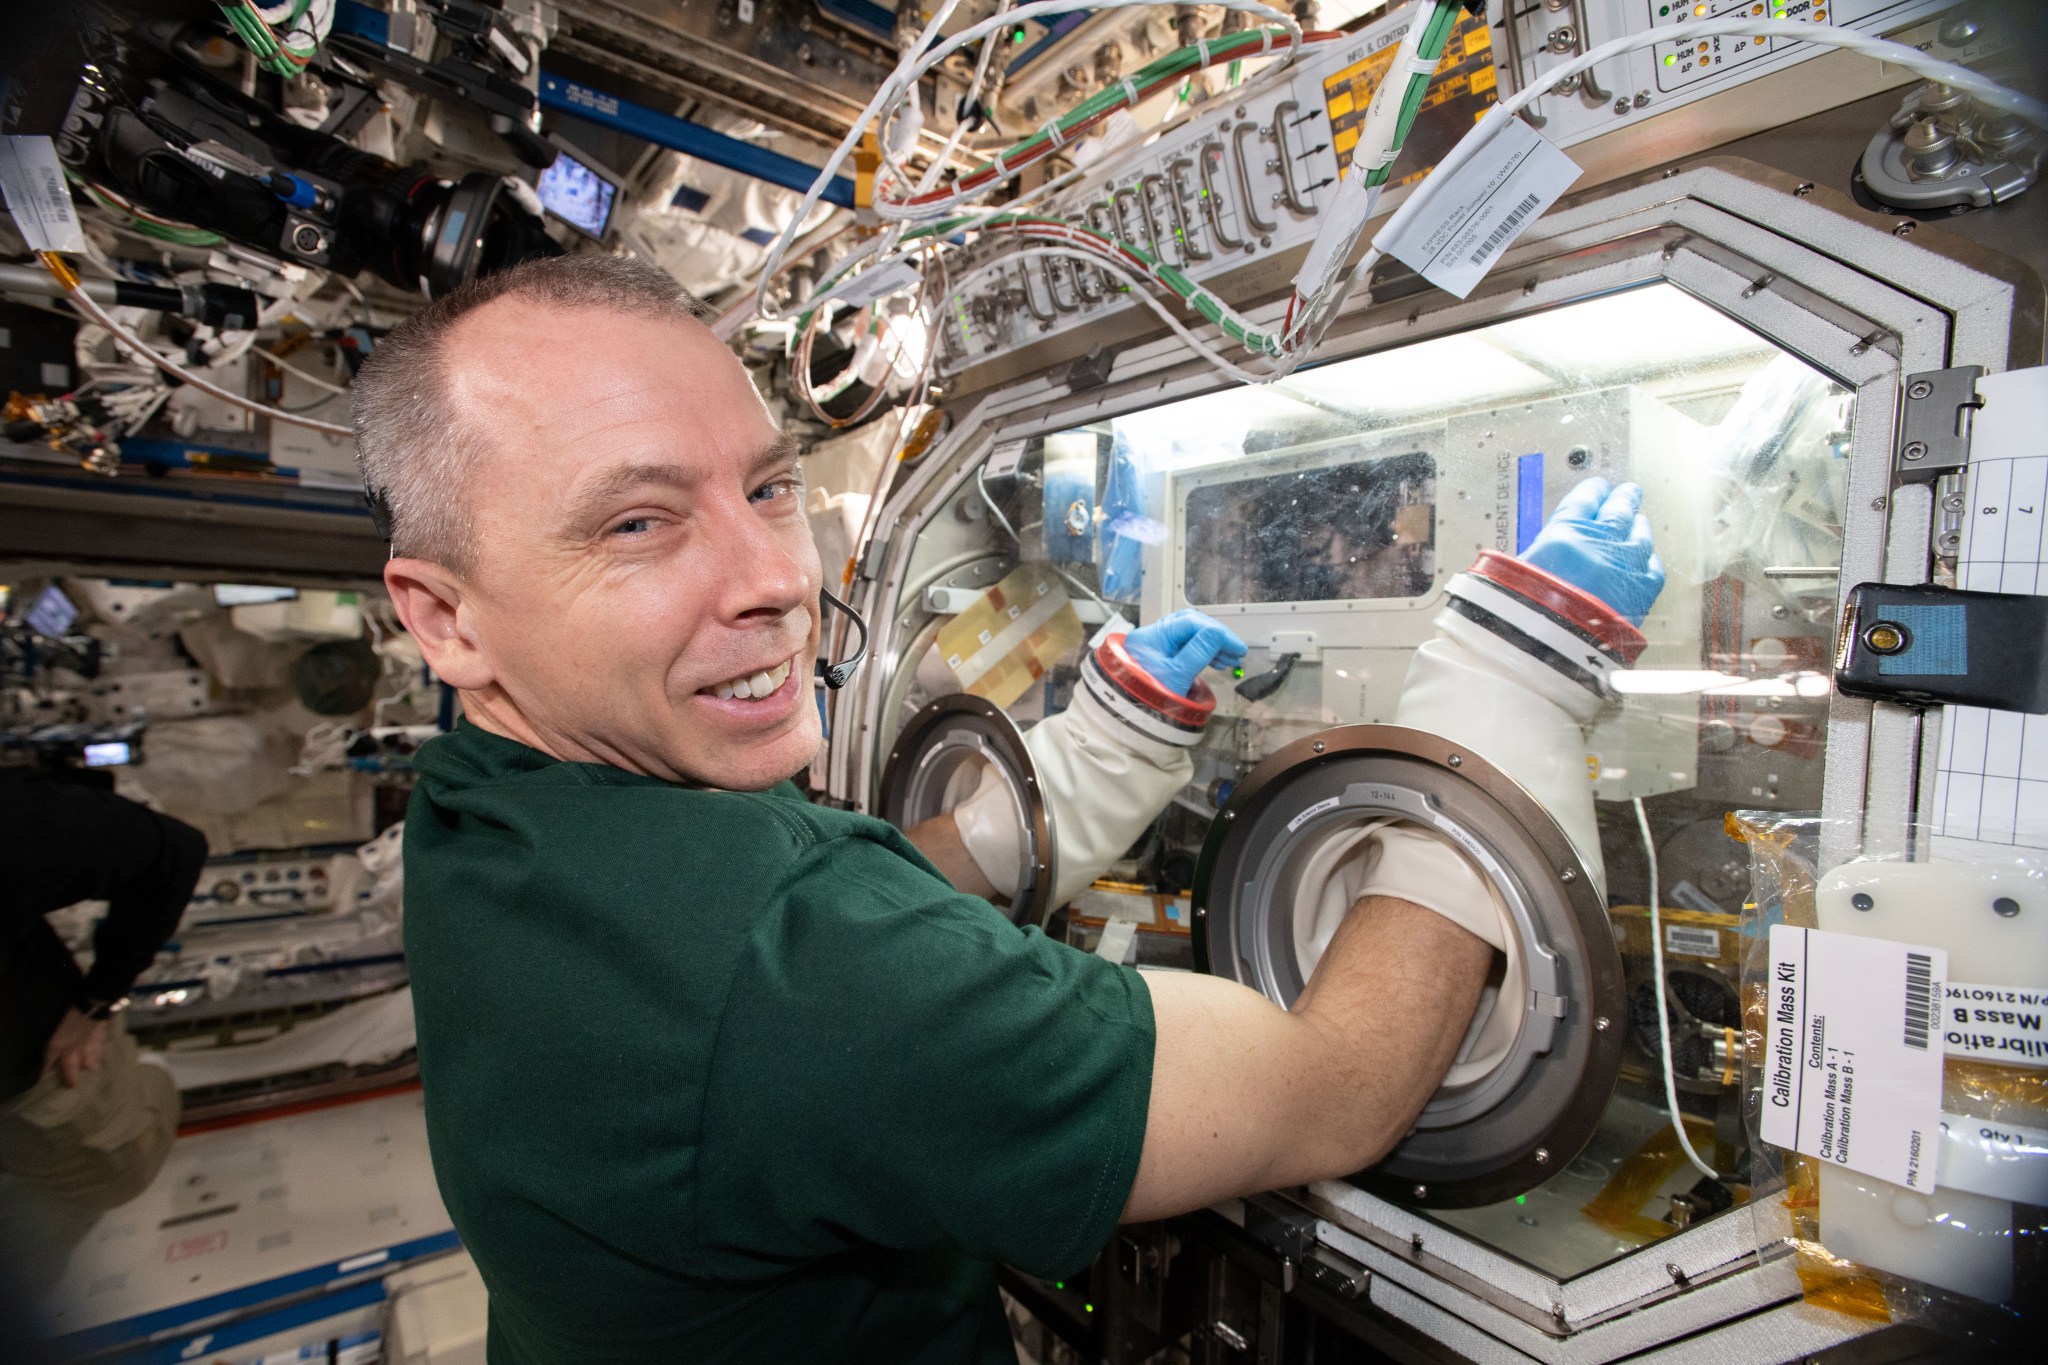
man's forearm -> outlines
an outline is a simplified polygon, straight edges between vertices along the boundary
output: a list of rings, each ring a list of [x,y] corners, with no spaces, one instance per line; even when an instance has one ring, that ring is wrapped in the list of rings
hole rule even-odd
[[[1375,1163],[1400,1140],[1449,1067],[1477,1000],[1494,952],[1486,943],[1432,911],[1391,897],[1367,897],[1346,917],[1294,1012],[1228,979],[1185,973],[1146,973],[1157,1034],[1144,1150],[1124,1220],[1140,1221],[1170,1216],[1226,1198],[1350,1173]]]
[[[1347,1173],[1378,1162],[1405,1135],[1455,1059],[1495,956],[1490,945],[1433,911],[1396,898],[1367,896],[1356,905],[1339,928],[1292,1012],[1312,1033],[1317,1081],[1308,1096],[1319,1108],[1304,1130],[1318,1140],[1301,1144],[1299,1170],[1286,1183]]]

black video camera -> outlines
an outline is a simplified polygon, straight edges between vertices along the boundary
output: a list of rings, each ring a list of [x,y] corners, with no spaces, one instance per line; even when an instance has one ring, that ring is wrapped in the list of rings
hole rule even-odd
[[[541,219],[511,199],[502,176],[481,170],[447,181],[424,165],[398,166],[343,142],[348,123],[380,105],[375,89],[325,61],[312,76],[329,84],[331,113],[318,128],[294,123],[235,83],[242,66],[220,60],[235,50],[224,26],[216,19],[125,21],[102,11],[82,34],[87,58],[56,143],[61,161],[97,197],[218,234],[266,254],[351,277],[365,269],[398,287],[437,297],[470,280],[533,257],[561,254]]]

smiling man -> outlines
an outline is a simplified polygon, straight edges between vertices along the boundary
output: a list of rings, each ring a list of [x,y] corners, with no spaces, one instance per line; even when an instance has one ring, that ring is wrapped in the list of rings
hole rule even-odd
[[[671,280],[647,266],[589,255],[527,264],[437,301],[383,340],[358,377],[354,409],[365,482],[393,537],[388,588],[436,674],[461,692],[463,724],[422,749],[406,834],[407,928],[432,1155],[445,1200],[491,1291],[491,1361],[989,1365],[1014,1359],[993,1284],[996,1262],[1059,1275],[1087,1264],[1117,1224],[1369,1166],[1399,1140],[1448,1067],[1502,938],[1491,902],[1447,847],[1384,848],[1291,1013],[1230,982],[1184,973],[1143,975],[1021,929],[937,872],[980,890],[1001,830],[921,827],[916,844],[880,821],[807,803],[790,782],[821,743],[812,685],[822,575],[802,507],[800,462],[741,367]],[[1068,712],[1033,731],[1034,753],[1094,792],[1101,821],[1146,820],[1180,780],[1196,674],[1241,646],[1216,623],[1178,615],[1134,630]],[[1122,851],[1131,834],[1070,819],[1061,845]]]

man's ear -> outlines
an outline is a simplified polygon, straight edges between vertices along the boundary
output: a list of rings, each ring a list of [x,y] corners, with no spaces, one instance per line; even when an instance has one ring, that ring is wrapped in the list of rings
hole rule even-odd
[[[384,581],[399,618],[416,640],[426,662],[438,678],[461,691],[478,691],[492,683],[495,675],[477,640],[462,580],[435,562],[412,558],[392,558],[384,568]]]

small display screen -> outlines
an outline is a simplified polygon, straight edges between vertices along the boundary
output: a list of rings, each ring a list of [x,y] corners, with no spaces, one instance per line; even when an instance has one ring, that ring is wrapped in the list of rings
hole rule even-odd
[[[42,635],[53,638],[60,638],[66,635],[79,616],[78,609],[55,584],[46,587],[26,612],[24,618],[27,624]]]
[[[1428,591],[1434,575],[1436,465],[1428,454],[1412,453],[1381,459],[1287,472],[1193,488],[1186,499],[1186,600],[1196,605],[1323,601],[1415,597]]]
[[[111,741],[84,745],[83,751],[84,763],[90,767],[120,766],[132,762],[133,756],[132,747],[128,742]]]
[[[608,178],[564,150],[542,174],[536,190],[547,211],[592,237],[602,237],[613,212],[617,186]]]
[[[217,605],[229,607],[293,600],[297,598],[299,592],[296,588],[256,584],[216,584],[212,590]]]

